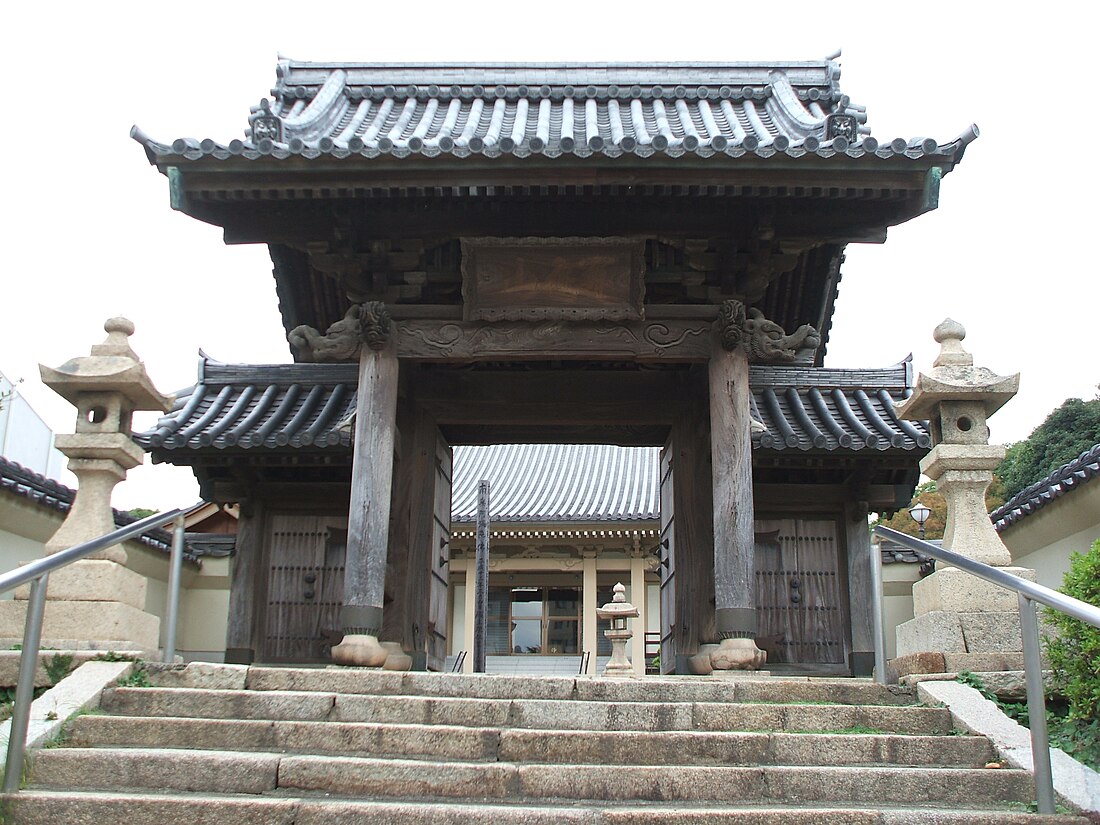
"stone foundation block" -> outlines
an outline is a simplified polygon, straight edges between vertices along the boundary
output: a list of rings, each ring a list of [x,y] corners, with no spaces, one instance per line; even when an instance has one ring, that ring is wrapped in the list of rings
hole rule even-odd
[[[896,628],[898,657],[927,652],[966,652],[961,622],[957,613],[945,612],[936,612],[922,615],[903,623]]]
[[[110,640],[113,646],[155,651],[159,645],[159,618],[127,604],[110,601],[46,601],[42,638],[43,647],[73,647],[73,641],[78,642],[77,647],[97,649],[96,640]],[[27,601],[0,601],[0,638],[16,638],[22,640],[26,616]]]
[[[145,611],[148,582],[147,578],[113,561],[84,559],[50,573],[47,595],[48,601],[99,601],[118,602]],[[17,600],[29,599],[30,584],[16,589],[15,596]]]
[[[1018,599],[1015,592],[995,585],[957,568],[946,567],[913,584],[914,615],[919,616],[929,613],[943,611],[964,613],[983,612],[1014,612],[1018,610]],[[1036,582],[1036,571],[1027,568],[1009,567],[1005,571],[1031,582]]]
[[[1018,611],[998,613],[959,613],[965,644],[965,652],[973,654],[988,653],[1022,653],[1022,638]]]
[[[978,654],[1019,653],[1022,649],[1018,612],[963,613],[943,611],[937,611],[921,615],[897,627],[897,649],[899,657],[928,652],[947,654],[959,653]]]

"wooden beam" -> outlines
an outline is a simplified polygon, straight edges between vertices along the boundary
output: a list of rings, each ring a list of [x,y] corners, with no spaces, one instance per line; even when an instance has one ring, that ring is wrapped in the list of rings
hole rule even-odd
[[[421,320],[400,321],[395,326],[397,353],[403,359],[454,363],[484,361],[557,360],[592,360],[655,362],[704,362],[709,358],[711,322],[703,320],[668,319],[661,321],[640,321],[620,322],[600,321],[568,322],[563,320],[499,322],[494,323]]]

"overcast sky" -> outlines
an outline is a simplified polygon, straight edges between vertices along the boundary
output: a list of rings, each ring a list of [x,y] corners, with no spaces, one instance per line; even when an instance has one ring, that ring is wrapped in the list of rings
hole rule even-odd
[[[57,366],[103,339],[102,321],[122,313],[138,326],[131,342],[161,390],[169,393],[194,383],[198,348],[227,363],[289,361],[265,247],[226,247],[218,229],[169,210],[167,183],[127,134],[133,123],[164,143],[183,136],[228,141],[243,134],[250,106],[270,92],[278,54],[298,59],[389,61],[638,61],[813,60],[843,48],[841,90],[869,109],[869,125],[880,142],[923,135],[949,142],[975,121],[983,132],[960,166],[942,182],[940,209],[890,231],[886,245],[849,245],[826,365],[884,367],[913,353],[918,370],[929,368],[937,350],[931,331],[946,315],[964,323],[976,362],[1002,374],[1022,372],[1021,393],[991,420],[995,442],[1022,439],[1067,397],[1094,398],[1100,375],[1096,344],[1099,291],[1095,260],[1098,120],[1095,98],[1095,11],[1062,3],[1030,4],[942,4],[548,3],[268,4],[28,4],[0,18],[9,98],[0,135],[0,169],[5,205],[0,366],[56,432],[72,432],[74,409],[38,382],[38,362]],[[190,471],[146,464],[116,490],[114,505],[169,508],[197,498]]]

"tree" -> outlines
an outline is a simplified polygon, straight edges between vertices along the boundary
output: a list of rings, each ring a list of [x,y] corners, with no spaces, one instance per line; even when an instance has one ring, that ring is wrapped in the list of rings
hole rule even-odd
[[[134,508],[128,511],[128,515],[129,515],[136,519],[141,519],[152,515],[160,511],[156,509],[143,508],[139,507],[138,508]]]
[[[1040,480],[1100,442],[1100,397],[1089,401],[1074,398],[1068,399],[1051,413],[1025,440],[1010,445],[1004,460],[996,472],[1004,484],[1002,493],[1007,500],[1031,484]]]

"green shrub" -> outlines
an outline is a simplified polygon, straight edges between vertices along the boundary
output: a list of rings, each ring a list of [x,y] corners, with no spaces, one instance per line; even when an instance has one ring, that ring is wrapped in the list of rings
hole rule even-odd
[[[1046,639],[1046,649],[1053,675],[1055,689],[1069,702],[1069,720],[1090,723],[1100,718],[1100,629],[1053,610],[1046,610],[1046,620],[1056,629],[1056,634]],[[1071,569],[1065,574],[1062,592],[1068,595],[1094,605],[1100,606],[1100,540],[1085,554],[1074,553],[1071,559]]]

